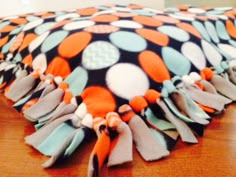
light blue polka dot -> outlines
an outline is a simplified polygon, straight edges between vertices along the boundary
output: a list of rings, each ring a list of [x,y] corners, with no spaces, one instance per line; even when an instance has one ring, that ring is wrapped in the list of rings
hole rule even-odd
[[[18,62],[22,61],[22,56],[18,53],[17,53],[13,60],[13,61]]]
[[[0,30],[6,26],[10,24],[10,22],[9,21],[5,21],[1,23],[0,24]]]
[[[229,40],[229,43],[235,47],[236,47],[236,41],[234,40]]]
[[[97,41],[88,45],[85,49],[82,56],[82,63],[85,68],[90,70],[99,69],[105,68],[110,66],[116,63],[119,59],[120,55],[119,50],[115,46],[108,42],[104,41]]]
[[[57,16],[64,15],[66,13],[62,11],[56,11],[55,14]]]
[[[139,15],[148,16],[152,16],[156,14],[154,13],[153,12],[142,9],[135,9],[137,10],[132,10],[131,12]]]
[[[206,29],[211,38],[215,43],[219,43],[219,38],[218,38],[216,30],[214,26],[211,22],[207,21],[206,20],[205,25]]]
[[[9,35],[15,35],[19,34],[22,30],[24,26],[25,25],[20,25],[20,26],[10,32]]]
[[[81,67],[77,67],[77,68],[73,70],[73,71],[64,81],[68,83],[69,84],[69,88],[71,92],[74,96],[80,95],[84,89],[87,83],[88,79],[88,74],[86,70]]]
[[[9,53],[10,48],[15,40],[16,36],[14,36],[8,43],[3,46],[1,53],[6,54],[8,51]]]
[[[51,34],[46,38],[41,47],[41,51],[45,53],[49,51],[58,45],[67,37],[68,33],[69,32],[63,31],[58,31],[56,32],[55,32]]]
[[[165,63],[169,70],[176,75],[181,76],[188,74],[190,72],[191,64],[189,60],[179,52],[176,50],[170,47],[163,47],[162,50],[162,55]]]
[[[48,30],[56,24],[55,22],[46,22],[48,23],[43,23],[43,24],[37,27],[36,26],[35,33],[39,35],[40,35],[47,31]]]
[[[220,10],[212,10],[205,13],[208,15],[220,15],[224,14],[224,11]]]
[[[188,41],[190,38],[189,34],[185,31],[177,27],[165,25],[165,26],[158,27],[157,30],[158,30],[163,33],[176,40],[182,42]]]
[[[230,38],[230,36],[229,36],[225,27],[225,24],[221,21],[220,20],[216,22],[216,29],[217,33],[221,39],[225,40],[229,40]]]
[[[211,40],[204,26],[201,22],[195,21],[191,23],[193,24],[193,26],[200,32],[204,39],[208,41],[209,43]]]
[[[127,51],[134,52],[138,52],[142,51],[147,48],[147,43],[145,39],[139,35],[135,33],[132,32],[120,31],[119,32],[115,32],[111,34],[110,34],[109,38],[111,42],[120,48]]]
[[[40,18],[36,16],[27,16],[26,18],[29,22],[37,20],[41,19]]]
[[[179,12],[179,9],[174,7],[170,7],[163,9],[166,11],[176,12]]]

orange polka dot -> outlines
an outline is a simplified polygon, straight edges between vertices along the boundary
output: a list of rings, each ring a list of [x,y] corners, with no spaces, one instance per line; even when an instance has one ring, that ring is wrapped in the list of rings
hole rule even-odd
[[[33,33],[30,33],[25,36],[21,45],[19,48],[19,51],[21,51],[27,47],[28,47],[31,42],[37,37],[37,35]]]
[[[129,5],[128,4],[127,8],[134,9],[140,9],[144,7],[139,5],[133,4]]]
[[[201,39],[202,37],[198,30],[195,29],[197,28],[195,28],[191,25],[187,23],[183,23],[185,22],[181,23],[178,23],[176,26],[184,30],[197,37]]]
[[[161,26],[163,24],[160,20],[152,18],[152,17],[139,16],[135,16],[134,15],[133,20],[144,25],[155,27]]]
[[[58,49],[59,54],[64,58],[71,58],[75,56],[81,52],[88,44],[91,40],[92,36],[90,33],[86,32],[77,32],[79,33],[75,33],[69,36],[64,40],[62,42],[59,46]]]
[[[56,15],[53,13],[48,12],[48,13],[43,14],[42,13],[41,18],[45,18],[50,17]]]
[[[11,47],[10,48],[10,52],[12,53],[19,48],[23,41],[25,33],[24,35],[24,32],[22,32],[18,34],[13,43]]]
[[[116,107],[116,103],[114,98],[111,92],[105,88],[104,88],[100,86],[90,86],[92,87],[88,87],[83,91],[82,95],[83,101],[87,106],[89,114],[90,113],[95,117],[105,117],[105,116],[108,112],[112,112],[115,111]]]
[[[206,11],[213,9],[210,7],[199,7],[202,9]]]
[[[4,38],[0,38],[0,47],[1,47],[7,43],[9,39],[9,36],[5,36]]]
[[[0,60],[3,60],[4,58],[4,56],[1,52],[0,54]]]
[[[109,15],[105,14],[107,15],[99,15],[92,18],[93,21],[98,22],[113,22],[119,20],[119,17],[118,17],[114,15]]]
[[[227,31],[231,37],[236,38],[236,27],[235,27],[233,22],[231,20],[227,20],[226,23],[226,27]]]
[[[234,19],[235,19],[235,12],[231,11],[228,11],[224,13],[225,16],[226,14],[226,16],[231,18]]]
[[[177,9],[183,10],[187,10],[189,7],[186,5],[179,5],[175,7],[179,8]]]
[[[64,78],[70,74],[71,72],[71,70],[68,62],[64,59],[60,57],[55,57],[49,64],[46,71],[46,75],[48,74],[52,74],[56,76],[62,76],[60,77]]]
[[[144,37],[146,39],[152,42],[161,46],[167,46],[169,42],[169,37],[166,35],[160,32],[154,30],[146,29],[137,29],[136,32],[140,35]]]
[[[13,30],[17,28],[17,26],[8,25],[4,27],[0,30],[0,32],[4,33],[7,32],[11,32]]]
[[[28,21],[24,18],[17,18],[15,19],[10,19],[10,22],[20,25],[18,24],[26,24]]]
[[[98,12],[98,9],[92,7],[90,8],[86,8],[77,10],[77,13],[83,16],[87,16],[92,15],[97,12]]]
[[[201,16],[199,15],[195,17],[197,19],[203,21],[207,21],[208,19],[208,17],[206,16]]]
[[[155,53],[151,51],[143,51],[139,56],[139,62],[144,71],[148,74],[149,77],[156,82],[161,83],[165,80],[169,80],[170,79],[170,75],[167,68],[166,67],[161,57]]]
[[[153,17],[155,18],[153,19],[156,19],[165,23],[169,23],[174,24],[181,22],[179,20],[168,16],[162,15],[158,15]]]
[[[31,54],[27,55],[24,59],[23,57],[22,63],[29,66],[30,67],[32,67],[32,64],[33,58]]]

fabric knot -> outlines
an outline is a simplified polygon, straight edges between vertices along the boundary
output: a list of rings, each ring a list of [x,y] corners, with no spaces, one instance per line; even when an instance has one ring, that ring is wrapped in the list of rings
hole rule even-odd
[[[151,89],[146,92],[144,97],[149,103],[154,104],[155,104],[157,100],[161,98],[161,93],[158,92],[158,91]]]
[[[69,85],[65,82],[61,82],[63,83],[60,83],[58,87],[63,90],[66,91],[69,87]]]
[[[168,97],[169,93],[170,95],[175,89],[176,91],[176,88],[172,81],[168,80],[167,80],[163,82],[163,87],[161,93],[161,94],[164,98]]]
[[[221,64],[217,64],[219,65],[215,65],[214,68],[217,74],[220,74],[224,72],[225,70],[222,66]]]
[[[144,98],[140,96],[138,96],[134,97],[134,98],[130,100],[129,104],[133,110],[137,113],[143,112],[141,111],[146,108],[147,106],[148,108],[148,104],[147,102]]]
[[[201,72],[200,74],[202,78],[202,79],[207,80],[211,80],[212,76],[213,78],[214,73],[211,68],[204,68]]]

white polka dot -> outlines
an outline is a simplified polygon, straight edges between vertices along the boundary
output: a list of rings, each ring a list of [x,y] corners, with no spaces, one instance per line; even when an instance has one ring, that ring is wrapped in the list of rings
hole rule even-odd
[[[58,22],[68,19],[72,18],[79,17],[79,14],[77,13],[71,13],[67,14],[61,15],[56,18],[57,23]]]
[[[181,48],[181,51],[183,54],[185,56],[191,61],[194,66],[200,70],[204,68],[205,66],[206,68],[206,60],[202,51],[200,47],[196,44],[192,42],[187,42],[183,44]]]
[[[222,56],[221,55],[211,44],[204,40],[201,41],[201,42],[203,50],[208,60],[213,66],[218,65],[219,65],[222,60]]]
[[[227,44],[223,44],[219,43],[218,46],[222,51],[229,55],[233,58],[236,59],[236,48],[232,46]]]
[[[112,8],[115,9],[117,11],[126,12],[130,12],[132,10],[130,8],[116,7]]]
[[[226,11],[234,9],[231,7],[217,7],[214,9],[219,10]]]
[[[129,100],[133,98],[135,96],[141,96],[145,94],[145,93],[149,88],[149,82],[147,77],[145,73],[140,68],[135,65],[127,63],[121,63],[115,65],[109,69],[106,75],[106,82],[108,86],[108,87],[112,92],[118,96]]]
[[[48,32],[46,32],[41,35],[35,39],[30,43],[29,47],[28,47],[30,52],[32,52],[42,44],[45,39],[46,39],[49,34],[49,30]]]
[[[142,25],[136,22],[129,20],[120,20],[118,21],[112,22],[111,25],[118,27],[128,28],[139,29],[137,28],[142,28]]]
[[[114,10],[112,10],[108,9],[110,10],[99,11],[101,12],[96,12],[96,13],[91,16],[94,17],[95,17],[99,15],[107,14],[111,14],[117,12]]]
[[[5,17],[1,20],[7,20],[19,18],[19,16],[8,16],[6,17]]]
[[[47,67],[47,59],[45,54],[40,54],[36,56],[33,61],[32,65],[34,70],[36,70],[40,69],[40,70],[42,73],[46,71]]]
[[[183,14],[177,13],[179,14],[175,13],[177,14],[172,14],[168,15],[170,16],[177,19],[189,21],[194,21],[194,19],[191,15]]]
[[[43,19],[38,19],[40,20],[36,20],[29,23],[24,26],[23,31],[26,31],[36,27],[42,24],[44,21]]]
[[[80,29],[91,26],[95,24],[95,22],[88,20],[84,20],[82,21],[75,21],[67,24],[62,28],[65,30],[69,30],[69,31],[73,30]]]
[[[202,9],[198,8],[189,8],[188,11],[192,13],[200,14],[201,13],[205,13],[206,11]]]
[[[208,33],[211,38],[215,43],[219,43],[219,39],[217,34],[215,26],[210,22],[208,21],[206,21],[205,24],[206,29]]]

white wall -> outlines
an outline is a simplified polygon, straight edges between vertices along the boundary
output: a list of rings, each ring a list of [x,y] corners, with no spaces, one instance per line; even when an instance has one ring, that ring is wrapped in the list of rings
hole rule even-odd
[[[236,7],[236,0],[165,0],[165,4],[167,7],[174,6],[182,4],[186,4],[199,5],[211,7],[215,7],[230,6]]]
[[[75,8],[79,8],[88,6],[92,6],[101,4],[122,3],[132,3],[144,5],[148,7],[159,8],[163,8],[164,6],[164,0],[0,0],[2,1],[0,5],[0,16],[14,15],[29,12],[34,12],[48,10],[58,10]]]

